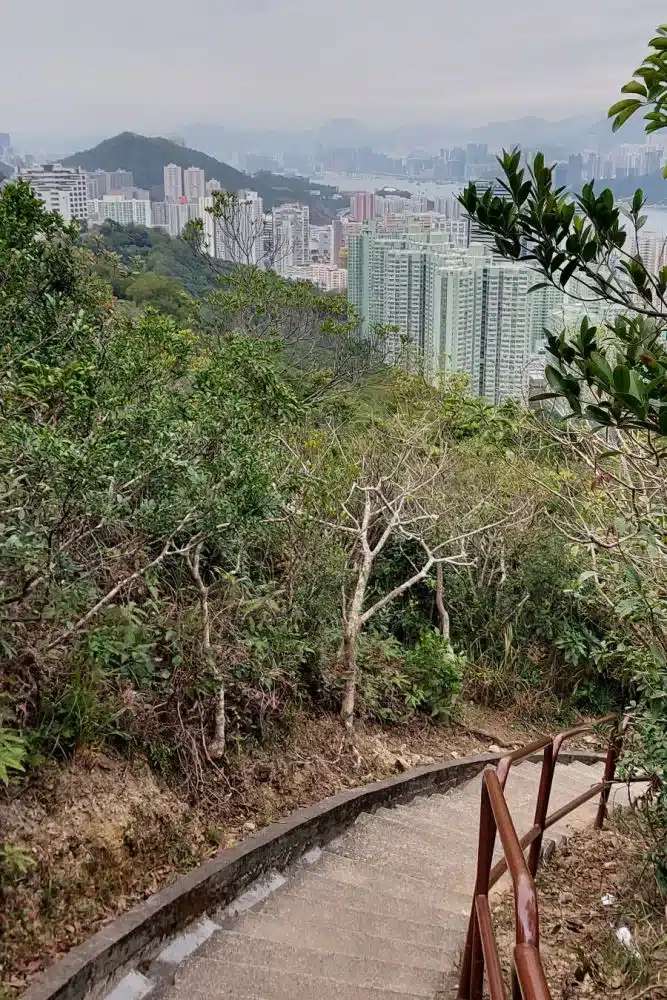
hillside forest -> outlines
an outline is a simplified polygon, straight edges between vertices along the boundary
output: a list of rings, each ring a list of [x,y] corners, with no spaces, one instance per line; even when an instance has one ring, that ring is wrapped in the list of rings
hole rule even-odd
[[[279,760],[299,724],[336,727],[342,752],[355,752],[358,729],[417,726],[422,736],[455,723],[464,704],[514,711],[547,731],[628,707],[632,717],[623,767],[667,771],[667,684],[664,437],[667,363],[663,332],[667,272],[651,276],[624,243],[612,194],[584,189],[577,214],[539,157],[528,174],[512,152],[502,160],[510,199],[465,192],[466,208],[495,234],[500,251],[516,258],[529,251],[537,269],[561,286],[577,275],[626,309],[611,329],[582,326],[551,333],[550,399],[540,411],[510,402],[496,408],[470,395],[461,375],[428,385],[413,357],[394,369],[383,363],[383,329],[361,343],[358,317],[345,299],[249,266],[214,274],[193,245],[112,226],[85,236],[44,207],[21,180],[0,191],[0,496],[0,782],[9,830],[22,802],[45,802],[62,777],[100,760],[145,768],[160,795],[177,794],[182,816],[243,800],[242,779],[258,749]],[[111,855],[71,839],[54,860],[35,857],[14,834],[0,848],[0,884],[8,915],[1,947],[8,969],[20,949],[63,949],[105,915],[80,908],[80,896],[118,896],[120,889],[98,883]],[[197,859],[179,827],[179,861],[151,872],[144,890]],[[135,825],[122,834],[123,859],[144,857],[145,842]],[[624,273],[612,275],[593,264],[608,259],[611,246],[620,252]],[[656,840],[656,877],[665,885],[665,836]],[[173,846],[162,826],[162,866]],[[68,863],[79,879],[73,889],[64,883]],[[73,911],[86,913],[85,929],[68,919]],[[208,849],[222,840],[207,827]],[[641,195],[631,209],[640,226]]]

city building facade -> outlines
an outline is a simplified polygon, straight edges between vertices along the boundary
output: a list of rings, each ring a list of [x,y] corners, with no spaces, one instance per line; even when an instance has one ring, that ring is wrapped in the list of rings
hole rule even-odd
[[[44,203],[49,210],[59,212],[66,221],[76,221],[83,224],[87,222],[89,213],[88,202],[88,187],[86,173],[81,168],[65,167],[58,163],[49,163],[20,169],[20,177],[30,183],[35,193]]]
[[[280,273],[284,273],[286,269],[297,266],[304,266],[310,264],[310,225],[309,206],[300,204],[283,204],[273,209],[272,228],[272,253],[274,269]]]
[[[148,199],[128,199],[120,195],[106,195],[101,199],[90,199],[89,204],[89,219],[91,223],[100,223],[109,219],[121,225],[132,225],[148,227],[152,227],[153,223],[151,203]]]
[[[425,375],[434,381],[451,372],[466,372],[471,392],[496,403],[523,395],[524,371],[532,358],[538,330],[555,303],[542,289],[529,294],[536,278],[525,264],[500,260],[484,245],[457,246],[449,233],[407,226],[403,232],[386,233],[367,225],[360,233],[350,236],[348,251],[348,298],[362,316],[362,334],[369,337],[378,325],[389,328],[385,339],[387,361],[396,363],[404,354],[407,343],[421,358]]]
[[[183,173],[182,168],[178,165],[172,163],[167,165],[163,169],[164,197],[166,202],[177,202],[183,195]]]

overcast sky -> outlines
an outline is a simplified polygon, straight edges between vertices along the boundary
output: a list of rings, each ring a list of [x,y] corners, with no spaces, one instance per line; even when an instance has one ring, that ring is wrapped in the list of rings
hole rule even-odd
[[[357,117],[376,124],[430,121],[476,124],[529,114],[555,119],[608,106],[642,58],[653,30],[667,15],[665,0],[354,0],[115,0],[109,4],[82,0],[3,0],[0,24],[0,130],[17,133],[112,134],[123,129],[154,132],[196,121],[234,125],[311,125],[333,116]]]

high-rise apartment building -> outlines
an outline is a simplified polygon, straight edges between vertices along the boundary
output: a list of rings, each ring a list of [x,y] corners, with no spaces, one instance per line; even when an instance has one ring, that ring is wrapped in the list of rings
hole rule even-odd
[[[124,189],[130,189],[134,187],[133,172],[122,169],[118,169],[107,173],[108,192],[118,192]]]
[[[422,357],[426,376],[435,379],[441,372],[460,371],[468,373],[472,393],[496,402],[523,394],[523,373],[533,353],[534,331],[548,309],[548,302],[534,302],[527,292],[535,282],[533,272],[524,264],[497,259],[484,245],[474,244],[466,248],[454,246],[449,234],[409,227],[401,233],[383,233],[370,226],[349,238],[348,273],[348,297],[363,317],[362,331],[368,336],[375,324],[395,326],[398,333],[390,334],[386,342],[387,360],[398,361],[404,337],[409,340]]]
[[[355,221],[363,222],[373,220],[375,216],[375,197],[374,193],[366,191],[353,193],[350,198],[351,218]]]
[[[434,200],[434,211],[448,219],[457,220],[461,219],[463,209],[457,198],[451,195],[443,197],[436,197]]]
[[[664,266],[667,261],[667,242],[663,235],[650,231],[641,229],[637,236],[637,244],[639,254],[645,266],[652,274],[657,275],[660,269]]]
[[[102,198],[110,192],[109,175],[105,170],[96,170],[87,174],[88,196],[90,200],[98,200]]]
[[[165,202],[166,225],[167,230],[170,235],[175,237],[180,235],[185,229],[189,222],[202,217],[201,214],[200,202],[190,202],[182,196],[179,201],[169,201]]]
[[[152,223],[153,227],[166,228],[168,223],[166,202],[153,202],[151,205],[151,209]]]
[[[89,200],[90,221],[100,223],[109,219],[121,225],[135,225],[149,227],[153,225],[151,206],[149,199],[127,199],[120,195],[106,195],[101,199],[93,199]]]
[[[206,245],[210,255],[219,259],[245,265],[265,267],[270,254],[265,245],[265,223],[262,198],[255,191],[240,191],[236,201],[231,204],[227,218],[218,218],[209,211],[215,203],[212,196],[200,199],[200,216],[203,220]]]
[[[322,226],[310,225],[310,257],[312,262],[332,265],[338,263],[335,259],[334,238],[334,224]]]
[[[166,202],[177,202],[183,195],[183,172],[181,167],[172,163],[165,166],[163,170],[164,184],[164,194]]]
[[[343,226],[340,219],[336,218],[332,224],[333,239],[332,256],[332,265],[337,267],[342,266],[342,261],[341,252],[344,245]]]
[[[30,183],[37,196],[43,201],[49,210],[59,212],[67,222],[74,220],[84,223],[88,220],[88,189],[86,172],[79,168],[66,167],[56,163],[23,168],[20,172],[20,176]]]
[[[273,268],[280,273],[286,268],[310,264],[310,226],[309,207],[301,204],[283,204],[273,209],[273,227],[272,240]]]
[[[206,188],[205,173],[202,169],[195,167],[188,167],[183,172],[183,193],[189,200],[194,201],[206,196]]]
[[[347,269],[330,265],[314,263],[303,267],[294,267],[286,269],[283,276],[292,280],[309,281],[326,291],[344,292],[347,288]]]
[[[581,191],[583,174],[583,159],[582,155],[578,153],[569,155],[567,170],[567,183],[571,192],[577,194]]]

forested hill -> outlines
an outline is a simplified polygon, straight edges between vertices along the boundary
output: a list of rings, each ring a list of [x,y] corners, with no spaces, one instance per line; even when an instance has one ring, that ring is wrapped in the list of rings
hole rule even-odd
[[[132,170],[136,186],[150,190],[155,197],[162,197],[163,169],[166,164],[174,163],[185,168],[194,166],[204,170],[207,180],[216,178],[226,190],[236,191],[245,187],[259,192],[268,210],[277,204],[293,201],[309,203],[314,223],[325,222],[341,207],[341,199],[334,199],[335,189],[321,186],[313,187],[306,177],[285,177],[263,172],[252,177],[200,151],[185,147],[165,138],[149,137],[130,132],[124,132],[102,142],[93,148],[75,153],[63,161],[65,165],[82,167],[87,170],[101,169],[110,171],[120,169]]]

